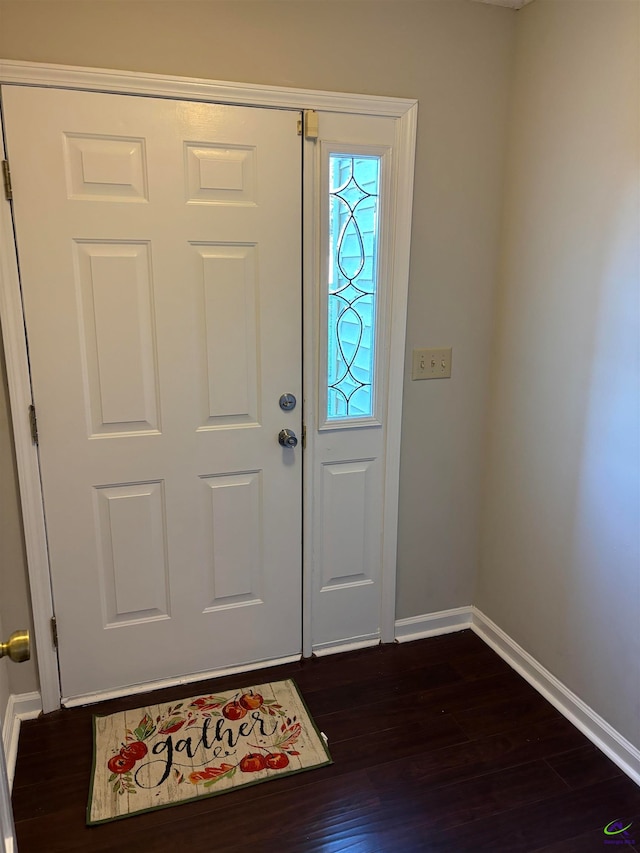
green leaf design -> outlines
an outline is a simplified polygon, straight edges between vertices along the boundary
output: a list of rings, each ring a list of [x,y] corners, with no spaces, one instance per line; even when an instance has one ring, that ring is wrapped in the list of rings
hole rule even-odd
[[[231,778],[235,775],[237,768],[233,766],[229,771],[203,783],[203,787],[210,787],[221,779],[226,778]]]
[[[202,696],[197,698],[206,699],[209,704],[215,704],[221,706],[225,704],[229,701],[229,696],[222,696],[213,695],[209,696]],[[197,702],[193,702],[187,707],[195,711],[199,711],[201,706]]]
[[[287,750],[286,749],[296,743],[302,732],[302,727],[299,722],[295,722],[289,727],[277,734],[271,746],[271,749],[279,748]]]
[[[149,738],[155,731],[156,727],[152,719],[147,712],[140,722],[134,732],[134,733],[138,740],[143,741]]]
[[[177,715],[171,717],[160,725],[159,732],[161,734],[165,733],[170,729],[179,724],[183,724],[185,721],[184,717]]]
[[[109,776],[108,783],[110,783],[117,779],[117,774],[115,773],[111,773],[110,778]]]

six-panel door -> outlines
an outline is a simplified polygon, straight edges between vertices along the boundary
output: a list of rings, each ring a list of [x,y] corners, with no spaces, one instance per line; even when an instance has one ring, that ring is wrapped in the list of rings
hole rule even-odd
[[[3,91],[8,149],[15,191],[14,210],[34,394],[40,430],[40,457],[64,697],[295,654],[301,648],[301,468],[299,451],[279,446],[279,429],[300,430],[300,408],[283,412],[277,403],[283,392],[301,397],[300,236],[301,151],[294,112],[101,94],[7,86]]]

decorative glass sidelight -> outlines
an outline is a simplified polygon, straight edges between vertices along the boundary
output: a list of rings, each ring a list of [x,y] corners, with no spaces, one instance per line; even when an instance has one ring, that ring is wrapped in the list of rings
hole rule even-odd
[[[374,385],[379,224],[380,156],[329,154],[329,247],[327,321],[327,421],[367,418],[374,416]]]

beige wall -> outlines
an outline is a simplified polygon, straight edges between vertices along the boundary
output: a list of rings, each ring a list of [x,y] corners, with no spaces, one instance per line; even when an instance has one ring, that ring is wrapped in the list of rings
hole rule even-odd
[[[0,739],[2,736],[6,709],[11,691],[9,683],[8,670],[9,662],[0,662]],[[2,625],[0,622],[0,631],[3,631]]]
[[[475,604],[632,742],[640,748],[640,373],[639,369],[640,215],[640,5],[636,2],[551,2],[539,0],[518,13],[516,57],[505,202],[504,262],[495,353],[482,564]]]
[[[399,618],[469,604],[477,568],[482,426],[485,414],[496,269],[507,100],[516,13],[462,0],[438,2],[201,2],[76,2],[0,1],[0,54],[3,58],[137,70],[218,79],[418,98],[420,105],[407,347],[453,345],[455,377],[449,382],[406,382],[401,480],[398,600]],[[6,499],[13,500],[11,483],[0,484]]]

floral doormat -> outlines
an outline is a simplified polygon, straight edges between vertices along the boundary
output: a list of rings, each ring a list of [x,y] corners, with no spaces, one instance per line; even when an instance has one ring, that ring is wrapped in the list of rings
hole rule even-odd
[[[91,787],[87,812],[87,824],[93,825],[222,793],[332,763],[328,750],[293,680],[258,685],[214,695],[200,695],[172,703],[149,706],[105,716],[93,716],[94,750]]]

